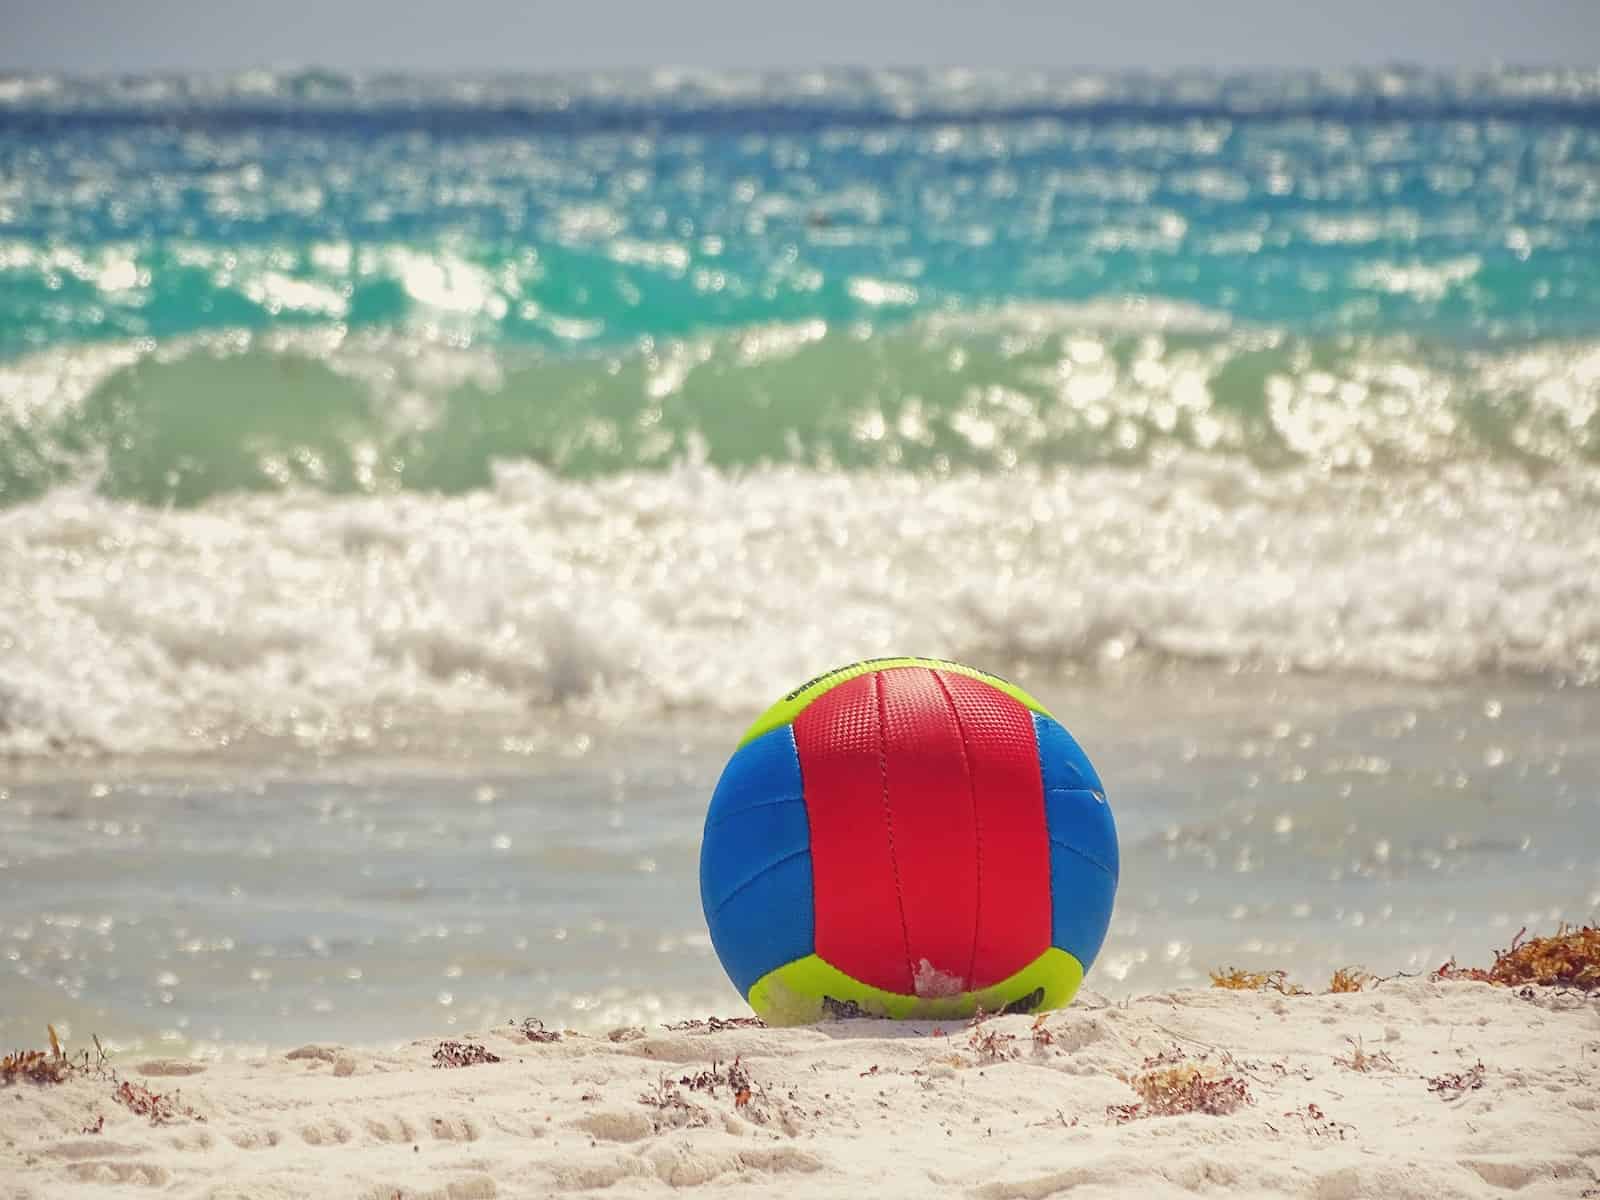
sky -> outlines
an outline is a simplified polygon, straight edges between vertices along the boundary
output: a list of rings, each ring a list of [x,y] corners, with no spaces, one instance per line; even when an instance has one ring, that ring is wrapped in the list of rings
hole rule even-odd
[[[822,65],[916,65],[1146,67],[1319,67],[1405,63],[1442,67],[1494,63],[1600,65],[1600,0],[1194,0],[783,0],[435,0],[251,0],[0,0],[0,68],[88,73],[316,66],[355,70],[564,70],[661,65],[763,68]]]

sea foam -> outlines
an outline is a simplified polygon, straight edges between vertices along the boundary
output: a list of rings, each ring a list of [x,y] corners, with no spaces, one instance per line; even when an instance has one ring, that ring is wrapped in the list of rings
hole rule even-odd
[[[197,509],[157,511],[68,488],[0,513],[0,748],[12,753],[198,751],[262,737],[329,745],[383,743],[388,729],[436,724],[534,732],[564,714],[636,721],[683,709],[752,712],[796,681],[857,656],[911,652],[969,659],[1002,670],[1100,669],[1151,657],[1213,664],[1444,680],[1509,670],[1586,683],[1600,673],[1600,472],[1576,465],[1535,474],[1511,464],[1464,464],[1372,476],[1303,467],[1268,471],[1244,461],[1178,451],[1138,468],[1027,469],[1003,477],[777,467],[730,472],[701,464],[573,480],[530,464],[498,465],[491,487],[455,497],[413,493],[341,497],[306,491],[218,498]]]

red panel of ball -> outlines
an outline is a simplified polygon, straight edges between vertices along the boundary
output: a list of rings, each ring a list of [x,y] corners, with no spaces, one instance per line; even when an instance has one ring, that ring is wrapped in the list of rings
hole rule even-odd
[[[857,677],[827,691],[797,716],[794,726],[811,833],[816,952],[835,967],[873,986],[901,994],[938,995],[984,988],[1021,969],[1045,950],[1050,940],[1049,853],[1038,752],[1031,714],[1022,704],[978,679],[923,667],[898,667]]]

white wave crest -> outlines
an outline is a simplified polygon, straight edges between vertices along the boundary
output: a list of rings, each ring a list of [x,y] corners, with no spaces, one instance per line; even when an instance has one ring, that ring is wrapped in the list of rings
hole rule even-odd
[[[385,730],[448,720],[536,730],[553,711],[599,719],[641,718],[683,708],[751,714],[797,681],[857,657],[903,652],[949,656],[1025,673],[1144,655],[1437,680],[1508,669],[1591,682],[1600,672],[1600,474],[1574,467],[1535,477],[1516,467],[1482,464],[1377,477],[1329,474],[1312,468],[1268,472],[1239,461],[1181,453],[1150,466],[932,479],[897,472],[829,473],[786,467],[735,473],[692,467],[571,481],[525,465],[501,468],[492,489],[461,496],[332,497],[313,493],[219,498],[196,510],[154,511],[66,489],[0,513],[0,753],[199,751],[266,736],[342,745],[381,741]]]

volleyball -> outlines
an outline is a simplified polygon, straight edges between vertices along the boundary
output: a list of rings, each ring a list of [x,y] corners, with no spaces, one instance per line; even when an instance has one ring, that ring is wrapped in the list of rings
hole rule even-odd
[[[1032,696],[998,676],[943,659],[893,658],[862,661],[818,677],[783,697],[752,724],[719,778],[707,814],[700,860],[701,898],[714,949],[736,988],[763,1019],[781,1026],[851,1016],[940,1019],[986,1012],[1033,1012],[1069,1004],[1102,945],[1111,917],[1120,863],[1114,822],[1100,778],[1074,737]]]

